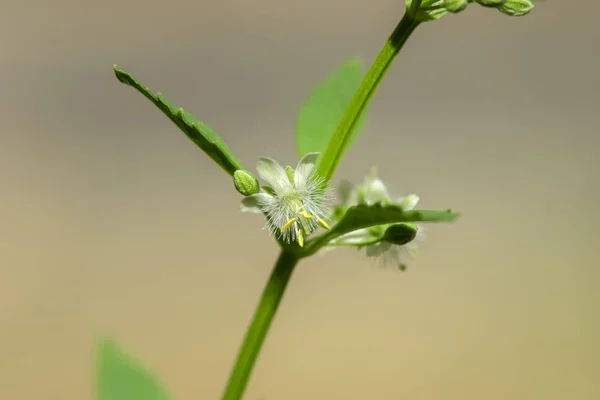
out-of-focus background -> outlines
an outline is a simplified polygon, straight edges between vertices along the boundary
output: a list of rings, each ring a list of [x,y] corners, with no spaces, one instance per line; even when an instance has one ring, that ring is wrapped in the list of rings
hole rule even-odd
[[[216,1],[2,1],[0,19],[0,389],[1,399],[30,400],[92,399],[94,348],[99,337],[112,336],[160,377],[175,399],[218,399],[277,252],[259,217],[238,212],[240,198],[226,175],[140,94],[116,81],[111,67],[115,63],[211,125],[251,170],[261,154],[295,165],[295,113],[316,82],[345,60],[360,55],[368,66],[404,11],[401,0]],[[373,165],[396,194],[419,193],[424,208],[455,208],[464,214],[454,225],[431,225],[422,251],[406,272],[377,267],[355,251],[339,251],[310,259],[297,269],[251,380],[246,398],[258,400],[469,399],[600,399],[600,291],[599,223],[600,178],[598,109],[600,105],[598,1],[553,1],[542,3],[526,18],[512,18],[472,4],[466,11],[420,27],[406,45],[374,99],[365,132],[343,161],[336,177],[360,182]]]

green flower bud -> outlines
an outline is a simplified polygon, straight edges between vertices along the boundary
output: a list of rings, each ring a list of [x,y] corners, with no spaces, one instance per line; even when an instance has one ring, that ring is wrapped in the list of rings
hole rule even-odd
[[[507,1],[505,0],[475,0],[476,2],[482,6],[487,7],[491,7],[495,8],[500,6],[504,4]]]
[[[498,10],[505,14],[512,16],[522,16],[529,13],[534,7],[532,1],[528,0],[506,0],[504,4],[499,7],[498,6]]]
[[[423,0],[420,6],[416,11],[415,15],[415,19],[421,22],[436,20],[440,18],[449,12],[444,6],[445,0]],[[406,8],[408,10],[410,10],[412,0],[405,0]]]
[[[447,14],[449,12],[456,13],[465,9],[470,1],[466,0],[423,0],[414,17],[421,22],[436,20]],[[406,8],[409,11],[413,0],[405,0]]]
[[[250,172],[242,170],[235,170],[233,177],[234,185],[239,193],[245,196],[249,196],[258,193],[260,190],[260,186],[257,178],[253,176]]]
[[[418,228],[412,223],[398,223],[400,224],[395,224],[388,227],[385,232],[382,240],[386,241],[392,244],[399,245],[404,245],[412,241],[416,237]]]
[[[468,0],[445,0],[444,2],[444,6],[449,12],[456,13],[463,11],[467,6],[469,4]]]

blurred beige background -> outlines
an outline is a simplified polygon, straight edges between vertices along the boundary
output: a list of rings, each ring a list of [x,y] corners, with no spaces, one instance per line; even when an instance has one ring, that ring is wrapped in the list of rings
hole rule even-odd
[[[350,56],[360,56],[369,64],[404,10],[400,0],[216,1],[2,1],[0,20],[0,399],[29,400],[92,399],[94,341],[110,334],[160,376],[176,400],[218,399],[276,253],[259,217],[238,213],[239,198],[226,175],[145,99],[113,78],[114,62],[211,125],[252,170],[259,155],[268,155],[290,165],[296,162],[294,134],[296,110],[316,82]],[[599,235],[600,163],[596,156],[599,144],[600,69],[598,1],[553,1],[542,3],[526,18],[512,18],[476,6],[418,29],[398,59],[373,102],[364,134],[343,162],[336,177],[360,181],[374,164],[397,194],[418,193],[425,208],[456,208],[464,213],[455,225],[432,225],[422,252],[405,273],[377,267],[354,251],[339,251],[304,262],[296,271],[250,383],[246,398],[255,400],[474,399],[600,399],[600,278]]]

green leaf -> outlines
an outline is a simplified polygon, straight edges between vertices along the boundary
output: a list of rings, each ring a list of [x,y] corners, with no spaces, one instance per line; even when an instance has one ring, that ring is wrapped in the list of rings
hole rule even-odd
[[[116,76],[119,81],[136,89],[147,98],[156,106],[173,122],[199,147],[212,159],[227,172],[232,176],[235,171],[239,169],[245,169],[242,165],[218,135],[206,124],[196,120],[194,116],[182,109],[178,107],[163,97],[161,93],[154,93],[140,83],[130,74],[120,69],[115,65],[114,70]]]
[[[374,205],[370,206],[364,205],[357,205],[349,208],[339,222],[332,229],[327,236],[331,238],[340,236],[353,231],[377,225],[405,222],[452,222],[458,217],[458,213],[451,210],[414,210],[404,211],[400,208],[396,206],[388,206]]]
[[[170,398],[166,391],[154,376],[152,376],[139,362],[135,360],[127,354],[112,340],[104,340],[98,345],[97,363],[96,400],[167,400]]]
[[[360,84],[364,73],[362,63],[359,59],[351,59],[339,67],[322,80],[314,90],[299,111],[297,122],[297,150],[300,158],[310,152],[324,152]],[[349,145],[353,143],[365,122],[364,115],[357,125]]]
[[[321,248],[326,245],[332,240],[346,234],[360,229],[373,227],[379,225],[384,225],[408,222],[452,222],[457,218],[459,214],[451,210],[414,210],[404,211],[397,206],[369,205],[357,205],[348,208],[337,224],[328,232],[310,240],[301,252],[300,257],[307,257],[314,254]],[[375,236],[371,239],[374,243],[384,238]]]

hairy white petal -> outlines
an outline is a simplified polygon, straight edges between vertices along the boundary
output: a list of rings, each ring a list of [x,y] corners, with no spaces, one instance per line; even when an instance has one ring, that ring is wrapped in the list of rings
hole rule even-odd
[[[303,190],[308,182],[311,173],[315,166],[319,153],[312,152],[314,153],[307,153],[299,162],[296,168],[294,177],[294,181],[295,185],[298,190]]]
[[[259,177],[277,193],[284,193],[293,190],[292,185],[288,178],[284,168],[272,158],[264,157],[260,157],[256,167]]]

